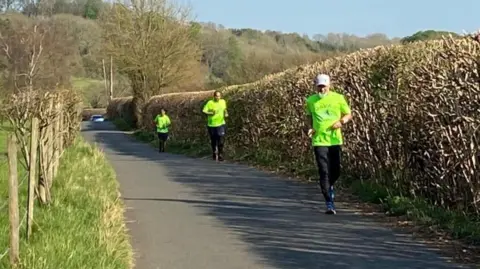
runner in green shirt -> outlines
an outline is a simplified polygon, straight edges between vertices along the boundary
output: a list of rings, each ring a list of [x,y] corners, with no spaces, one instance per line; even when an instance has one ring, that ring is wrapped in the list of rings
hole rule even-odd
[[[308,97],[306,101],[306,113],[308,116],[308,122],[309,128],[308,134],[311,138],[319,173],[319,184],[326,202],[327,209],[326,214],[336,214],[336,210],[334,204],[334,191],[333,187],[340,175],[341,151],[341,147],[343,144],[343,138],[341,129],[352,117],[350,108],[344,96],[341,94],[330,90],[330,77],[325,74],[320,74],[315,79],[315,84],[318,93]]]
[[[229,117],[228,116],[227,107],[226,101],[221,98],[221,93],[218,91],[214,91],[214,98],[208,101],[203,107],[202,112],[207,115],[207,127],[210,138],[213,155],[213,159],[216,161],[223,161],[224,138],[226,130],[226,123],[225,118]]]
[[[171,124],[171,123],[170,119],[166,113],[165,109],[161,109],[161,114],[159,114],[155,117],[154,122],[159,141],[159,152],[165,152],[165,145],[168,138],[169,132],[168,128]]]

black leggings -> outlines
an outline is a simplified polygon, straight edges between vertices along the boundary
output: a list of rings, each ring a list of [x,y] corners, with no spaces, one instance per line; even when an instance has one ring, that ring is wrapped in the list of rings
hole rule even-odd
[[[225,128],[226,130],[225,125],[221,125],[223,126],[213,127],[208,127],[208,132],[210,137],[211,145],[212,150],[213,154],[218,153],[219,155],[223,155],[224,142]]]
[[[165,150],[165,143],[168,139],[168,133],[163,133],[157,132],[158,137],[159,141],[159,150],[160,152],[164,152]]]
[[[340,167],[341,163],[341,152],[342,154],[341,146],[315,146],[314,148],[315,158],[319,173],[319,181],[321,188],[323,194],[326,202],[332,202],[330,197],[328,194],[328,190],[330,186],[333,186],[338,179],[341,171]]]

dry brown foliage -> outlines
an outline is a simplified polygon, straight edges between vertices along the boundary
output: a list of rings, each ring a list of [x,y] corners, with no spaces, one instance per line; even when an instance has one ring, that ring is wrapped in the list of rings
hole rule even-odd
[[[110,119],[114,119],[119,118],[123,119],[127,121],[133,119],[132,97],[121,97],[117,98],[113,98],[109,103],[107,107],[107,117]]]
[[[1,113],[9,122],[20,146],[23,157],[28,170],[32,164],[29,159],[30,153],[30,149],[29,145],[31,132],[31,122],[33,118],[39,119],[39,159],[40,165],[39,182],[37,191],[42,202],[47,203],[50,199],[50,187],[55,175],[59,164],[59,160],[65,148],[72,144],[80,129],[81,113],[81,99],[74,92],[65,90],[60,90],[49,92],[35,91],[29,92],[25,91],[10,95],[3,101]]]
[[[331,75],[337,91],[344,93],[353,108],[354,119],[344,130],[346,139],[344,164],[350,175],[360,178],[367,178],[410,195],[425,197],[437,205],[476,213],[480,213],[480,175],[479,171],[480,107],[479,63],[480,45],[476,40],[476,36],[466,38],[424,42],[403,46],[378,47],[304,66],[266,77],[254,83],[222,88],[229,107],[227,147],[234,154],[268,162],[276,167],[300,174],[310,171],[315,171],[310,142],[304,131],[304,103],[307,96],[315,92],[311,80],[317,73],[325,72]],[[205,116],[201,114],[201,107],[211,92],[164,95],[152,98],[147,106],[144,120],[150,120],[160,107],[166,108],[172,121],[172,133],[175,140],[187,143],[207,143],[207,134],[205,128]],[[112,116],[125,115],[131,99],[114,100],[109,107]]]
[[[194,33],[189,25],[190,15],[189,9],[167,1],[138,0],[130,3],[129,7],[122,5],[115,5],[103,11],[100,21],[103,29],[106,53],[113,57],[119,71],[128,77],[132,86],[134,118],[136,126],[143,127],[142,116],[144,107],[149,98],[155,95],[163,93],[170,88],[174,88],[186,81],[202,80],[203,76],[199,76],[197,71],[200,67],[201,49],[196,42]]]
[[[18,14],[8,14],[0,16],[0,57],[5,65],[3,87],[8,92],[31,91],[35,89],[51,89],[60,86],[65,86],[70,83],[71,71],[71,62],[75,54],[74,38],[70,36],[66,28],[56,23],[55,19],[38,17],[32,18]]]

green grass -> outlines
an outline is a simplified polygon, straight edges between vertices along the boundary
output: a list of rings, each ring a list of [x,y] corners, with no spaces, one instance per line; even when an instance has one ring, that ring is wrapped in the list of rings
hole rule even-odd
[[[429,228],[446,232],[454,238],[463,240],[470,244],[480,246],[480,219],[478,216],[468,215],[458,211],[450,210],[432,204],[421,198],[415,198],[402,195],[395,191],[379,184],[369,181],[354,181],[351,186],[351,190],[364,201],[377,204],[381,204],[385,213],[391,216],[404,216],[418,225]]]
[[[89,78],[77,77],[73,77],[72,80],[72,85],[74,89],[79,90],[83,92],[83,91],[87,90],[92,87],[97,87],[101,89],[103,89],[104,85],[104,82],[101,80],[93,79]]]
[[[96,107],[100,106],[101,107],[105,107],[108,101],[106,95],[105,90],[104,81],[90,78],[78,77],[72,77],[71,81],[73,89],[80,93],[82,97],[83,103],[88,107],[92,107],[90,106]]]
[[[463,240],[467,243],[480,246],[480,218],[433,205],[422,199],[403,196],[393,190],[372,181],[362,181],[346,177],[341,182],[342,188],[347,188],[361,200],[367,203],[380,204],[387,215],[394,216],[403,216],[412,221],[418,226],[445,232],[449,234],[454,238]],[[181,154],[193,157],[202,157],[210,155],[210,150],[208,142],[201,144],[186,144],[180,143],[174,140],[170,140],[167,144],[167,151],[174,153]],[[275,169],[275,165],[268,162],[268,158],[263,158],[261,153],[247,159],[243,156],[228,156],[227,152],[227,158],[252,164],[264,166],[271,169]],[[136,131],[132,135],[139,140],[157,146],[157,141],[153,133],[149,132]],[[311,169],[303,172],[302,177],[307,178],[316,177],[316,169]]]
[[[94,147],[78,138],[74,145],[68,148],[62,157],[58,174],[52,187],[53,203],[48,206],[41,206],[36,202],[34,213],[33,237],[27,243],[25,237],[25,225],[22,225],[21,232],[20,258],[21,262],[20,268],[50,269],[55,268],[84,269],[91,268],[116,269],[131,268],[132,262],[132,249],[128,241],[123,216],[123,204],[119,197],[118,186],[113,169],[106,160],[103,154]],[[8,245],[8,227],[7,208],[1,209],[0,226],[0,256]],[[0,183],[1,205],[7,196],[7,168],[4,164],[0,169],[1,178]],[[24,217],[26,205],[26,181],[20,187],[20,216]],[[5,132],[0,131],[0,154],[5,153]],[[7,255],[0,262],[0,268],[9,268]]]

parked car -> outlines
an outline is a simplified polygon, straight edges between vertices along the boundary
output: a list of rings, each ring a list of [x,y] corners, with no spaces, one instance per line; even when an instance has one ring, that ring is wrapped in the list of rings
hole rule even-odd
[[[90,121],[97,122],[101,122],[105,121],[105,119],[103,115],[92,115],[90,119]]]

